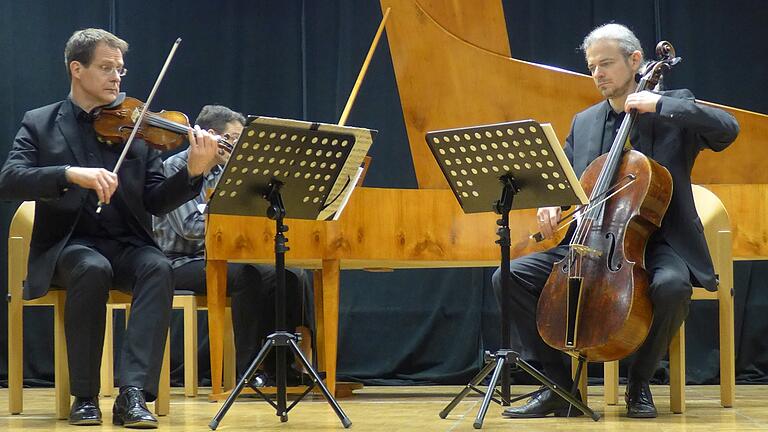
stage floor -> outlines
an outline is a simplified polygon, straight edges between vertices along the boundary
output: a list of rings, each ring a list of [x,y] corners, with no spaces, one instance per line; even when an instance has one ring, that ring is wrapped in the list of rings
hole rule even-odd
[[[619,431],[623,432],[726,431],[768,431],[768,386],[741,386],[737,387],[736,408],[723,409],[719,404],[719,388],[715,386],[687,386],[687,413],[678,415],[669,413],[669,391],[667,386],[654,386],[652,390],[660,415],[658,419],[642,420],[624,418],[625,404],[608,407],[604,406],[601,387],[590,387],[589,403],[592,408],[605,416],[597,423],[585,417],[570,419],[557,418],[517,420],[504,419],[500,415],[502,408],[492,402],[482,430],[529,431]],[[369,387],[356,391],[355,396],[338,400],[353,423],[350,430],[391,432],[402,431],[472,431],[474,419],[481,402],[480,396],[469,396],[444,420],[437,415],[461,388],[450,386],[410,387]],[[321,396],[306,397],[289,413],[288,423],[280,423],[273,408],[261,400],[248,398],[237,400],[216,430],[223,431],[338,431],[343,429],[336,415]],[[14,416],[7,414],[8,389],[0,389],[0,430],[10,432],[40,430],[78,430],[65,422],[54,419],[53,389],[25,389],[25,413]],[[208,430],[207,425],[221,404],[207,402],[205,388],[197,398],[184,397],[182,388],[173,388],[170,415],[160,418],[160,430],[171,431]],[[86,428],[83,430],[125,430],[110,423],[113,397],[100,399],[106,423],[100,428]],[[513,387],[514,392],[531,391],[535,387]]]

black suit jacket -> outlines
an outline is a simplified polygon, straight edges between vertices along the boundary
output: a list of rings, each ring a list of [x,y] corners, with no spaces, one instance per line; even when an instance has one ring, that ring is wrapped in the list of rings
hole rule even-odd
[[[0,172],[0,200],[36,200],[35,218],[31,241],[27,281],[23,296],[28,299],[43,296],[48,290],[59,255],[69,240],[83,208],[87,193],[96,193],[67,183],[65,177],[65,166],[88,166],[72,105],[67,99],[26,113],[7,159]],[[159,152],[149,147],[142,140],[135,140],[118,173],[118,187],[116,193],[126,203],[130,214],[126,216],[131,233],[153,245],[150,213],[157,215],[167,213],[198,194],[202,185],[201,178],[190,180],[186,169],[167,179],[163,173]]]
[[[658,233],[686,262],[692,274],[706,290],[716,291],[717,285],[712,263],[703,233],[703,227],[695,208],[691,185],[691,172],[698,153],[705,148],[720,152],[736,139],[740,128],[734,117],[725,111],[696,103],[693,94],[687,90],[676,90],[662,93],[661,106],[657,113],[646,113],[639,115],[630,137],[632,145],[668,169],[673,179],[673,193],[671,201]],[[579,113],[574,117],[570,133],[566,140],[565,151],[577,175],[581,176],[588,165],[603,152],[601,148],[605,118],[610,107],[606,100]]]

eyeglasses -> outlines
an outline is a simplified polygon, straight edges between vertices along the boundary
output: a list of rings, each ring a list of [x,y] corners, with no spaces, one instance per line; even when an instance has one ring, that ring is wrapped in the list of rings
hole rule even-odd
[[[231,134],[227,133],[226,132],[223,136],[224,139],[231,143],[235,143],[239,140],[240,136],[240,134],[236,133]]]
[[[118,76],[122,77],[126,75],[128,70],[124,67],[118,67],[103,65],[98,65],[98,69],[102,74],[106,76],[110,76],[116,72],[117,72]]]

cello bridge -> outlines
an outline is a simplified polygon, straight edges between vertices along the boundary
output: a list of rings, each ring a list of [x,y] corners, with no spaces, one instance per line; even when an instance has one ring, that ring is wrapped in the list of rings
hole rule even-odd
[[[578,244],[571,244],[570,246],[572,250],[573,250],[577,253],[582,256],[589,256],[594,258],[602,256],[602,251],[595,249],[589,247],[584,245]]]

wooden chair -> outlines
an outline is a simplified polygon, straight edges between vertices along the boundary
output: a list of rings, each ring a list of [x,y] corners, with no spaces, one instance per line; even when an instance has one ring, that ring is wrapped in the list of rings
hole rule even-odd
[[[715,271],[719,279],[718,292],[710,292],[700,287],[694,287],[691,300],[714,300],[719,302],[720,398],[722,407],[733,407],[735,396],[735,349],[734,326],[732,236],[730,220],[725,207],[715,194],[701,186],[693,185],[694,198],[698,214],[702,222],[706,239],[713,261]],[[685,409],[685,325],[683,324],[669,346],[670,372],[670,405],[672,413],[683,413]],[[607,405],[616,405],[618,400],[618,362],[610,362],[604,364],[604,376],[605,400]]]
[[[44,296],[33,300],[23,300],[23,283],[27,274],[27,264],[31,234],[34,220],[34,202],[24,202],[17,210],[12,220],[9,230],[8,259],[8,288],[9,294],[8,317],[8,360],[9,410],[10,414],[20,414],[23,410],[23,307],[28,306],[52,306],[54,311],[54,379],[56,414],[57,418],[64,419],[68,418],[70,407],[69,375],[64,327],[64,312],[66,291],[53,289]],[[160,390],[154,409],[158,415],[167,415],[169,408],[169,350],[167,344],[161,375]],[[131,296],[116,290],[110,290],[108,305],[113,307],[119,305],[125,307],[131,304]],[[112,352],[111,326],[107,326],[105,341],[105,353]],[[111,311],[108,307],[108,312],[111,317]]]
[[[194,292],[177,290],[174,296],[173,309],[182,309],[184,322],[183,326],[184,340],[184,381],[185,397],[197,397],[198,369],[198,327],[197,312],[201,310],[207,310],[207,297],[193,294]],[[232,324],[231,309],[228,305],[225,311],[225,325],[228,331],[225,331],[223,381],[226,390],[233,388],[236,380],[235,367],[235,354],[234,339],[232,331]]]
[[[184,381],[185,397],[197,397],[198,387],[198,330],[197,311],[207,310],[206,296],[197,296],[191,291],[178,291],[174,293],[173,309],[181,309],[183,313],[184,355]],[[130,305],[108,305],[107,318],[107,332],[105,338],[105,348],[101,370],[101,396],[110,396],[114,393],[113,356],[109,355],[113,342],[112,325],[113,311],[117,309],[125,309],[127,315],[130,309]],[[231,309],[226,307],[226,325],[230,330],[225,333],[224,358],[224,381],[225,389],[233,388],[235,384],[234,345],[231,322]],[[166,356],[170,352],[166,349]]]

